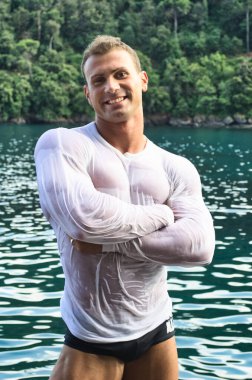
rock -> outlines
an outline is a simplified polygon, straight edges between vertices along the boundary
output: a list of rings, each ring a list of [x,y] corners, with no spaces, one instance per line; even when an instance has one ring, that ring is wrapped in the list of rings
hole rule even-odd
[[[169,121],[169,124],[172,126],[176,126],[177,128],[180,124],[179,123],[179,119],[171,117]]]
[[[179,120],[179,124],[182,126],[192,126],[193,124],[192,118],[190,117],[184,117],[186,118],[177,119]]]
[[[217,116],[213,115],[209,115],[207,118],[206,123],[205,121],[204,126],[209,127],[220,128],[225,126],[225,124],[223,120],[221,120],[221,118]]]
[[[10,123],[17,124],[26,124],[27,121],[25,119],[21,117],[17,118],[14,118],[10,120]]]
[[[197,127],[197,125],[201,125],[205,123],[206,119],[206,116],[202,115],[195,115],[193,118],[193,122]]]
[[[154,114],[156,115],[147,116],[145,119],[145,124],[154,125],[165,125],[169,124],[169,115],[167,114]]]
[[[230,125],[234,123],[234,119],[230,116],[226,116],[228,117],[225,117],[223,121],[225,125]]]
[[[240,114],[236,113],[238,114],[236,114],[233,116],[234,120],[237,124],[246,124],[247,122],[246,117],[244,115]]]

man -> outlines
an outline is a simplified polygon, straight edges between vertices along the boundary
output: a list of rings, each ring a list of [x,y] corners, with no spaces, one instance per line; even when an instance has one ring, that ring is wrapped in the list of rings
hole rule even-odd
[[[67,329],[63,348],[50,379],[57,380],[178,380],[178,360],[172,320],[172,304],[167,292],[167,274],[166,265],[203,265],[211,262],[214,249],[214,231],[211,217],[202,199],[200,179],[194,166],[186,159],[163,150],[155,145],[145,137],[142,101],[142,93],[147,91],[148,76],[141,68],[139,60],[134,50],[117,38],[108,36],[98,36],[84,52],[82,67],[86,80],[84,88],[85,96],[95,112],[95,121],[86,126],[69,130],[62,128],[47,131],[38,141],[35,151],[36,166],[41,206],[56,235],[65,277],[64,293],[61,302],[61,310]]]

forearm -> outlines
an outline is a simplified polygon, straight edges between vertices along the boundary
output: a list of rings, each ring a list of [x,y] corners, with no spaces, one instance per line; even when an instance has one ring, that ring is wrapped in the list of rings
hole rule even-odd
[[[99,244],[125,242],[148,234],[172,223],[174,219],[171,209],[165,205],[155,204],[146,206],[129,204],[117,198],[98,191],[88,184],[83,187],[83,183],[78,183],[76,180],[74,189],[61,191],[57,191],[55,186],[51,187],[50,192],[41,189],[40,198],[42,207],[49,211],[49,221],[61,226],[67,235],[76,240]]]
[[[143,237],[122,244],[108,245],[103,245],[103,251],[115,251],[137,260],[151,261],[165,265],[175,265],[186,266],[205,265],[210,263],[213,257],[215,242],[215,237],[213,225],[211,217],[206,214],[204,220],[204,224],[199,224],[198,220],[188,219],[183,219],[179,220],[170,226],[159,230]]]

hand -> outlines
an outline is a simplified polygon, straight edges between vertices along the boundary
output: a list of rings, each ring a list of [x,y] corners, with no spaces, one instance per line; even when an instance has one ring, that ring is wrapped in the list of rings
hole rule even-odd
[[[82,241],[71,239],[71,242],[72,246],[80,252],[82,252],[86,254],[101,254],[102,252],[102,245],[90,243]]]

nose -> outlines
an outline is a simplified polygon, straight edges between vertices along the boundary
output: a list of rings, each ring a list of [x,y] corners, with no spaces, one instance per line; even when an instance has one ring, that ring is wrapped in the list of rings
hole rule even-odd
[[[114,93],[120,89],[120,86],[117,80],[112,76],[110,77],[108,77],[105,85],[105,92],[112,93]]]

